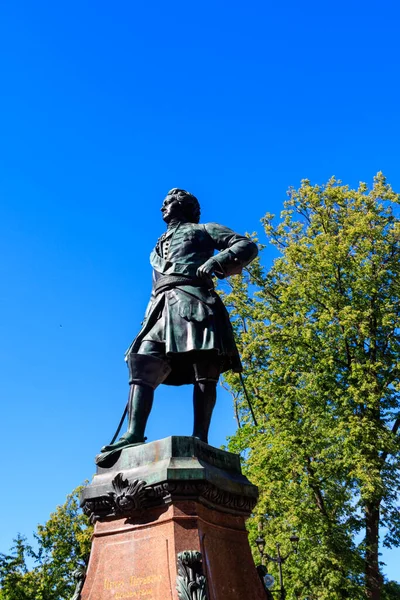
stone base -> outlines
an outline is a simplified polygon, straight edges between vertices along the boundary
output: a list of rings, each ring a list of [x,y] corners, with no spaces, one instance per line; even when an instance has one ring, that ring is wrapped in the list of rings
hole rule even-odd
[[[266,595],[255,568],[248,542],[245,521],[256,501],[257,491],[241,473],[238,457],[211,447],[192,438],[168,438],[160,441],[123,451],[120,458],[109,469],[99,468],[91,485],[86,488],[82,497],[83,508],[96,522],[87,574],[80,600],[105,600],[130,598],[149,600],[265,600]]]

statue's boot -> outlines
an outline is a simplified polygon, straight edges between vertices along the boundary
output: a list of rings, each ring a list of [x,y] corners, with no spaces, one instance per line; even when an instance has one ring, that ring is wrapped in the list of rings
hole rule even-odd
[[[101,450],[102,453],[119,449],[129,445],[138,444],[143,444],[145,441],[145,430],[148,418],[150,414],[153,402],[155,388],[166,379],[171,369],[166,361],[155,356],[138,354],[130,354],[128,360],[128,364],[130,375],[130,383],[131,385],[128,403],[128,429],[120,438],[117,442],[104,446]]]
[[[193,436],[202,441],[208,444],[208,434],[212,415],[216,400],[216,381],[195,381],[193,397],[194,413],[194,419]]]
[[[143,444],[145,441],[144,433],[148,418],[153,404],[154,391],[151,387],[136,384],[132,384],[130,390],[130,394],[128,402],[128,430],[115,443],[104,446],[100,452],[107,452],[121,448],[134,444]]]

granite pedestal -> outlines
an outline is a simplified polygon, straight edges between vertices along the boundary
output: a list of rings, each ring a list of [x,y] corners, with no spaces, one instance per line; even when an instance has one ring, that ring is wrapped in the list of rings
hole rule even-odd
[[[105,600],[130,598],[148,600],[265,600],[266,595],[255,568],[248,541],[245,522],[257,502],[257,488],[242,475],[238,456],[209,446],[192,437],[172,437],[151,443],[124,449],[109,458],[108,464],[98,468],[91,484],[83,491],[81,502],[83,509],[95,524],[90,560],[80,600]]]

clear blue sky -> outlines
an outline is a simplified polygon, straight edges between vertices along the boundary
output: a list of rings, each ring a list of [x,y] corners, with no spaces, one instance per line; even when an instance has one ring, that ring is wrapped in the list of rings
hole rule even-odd
[[[333,174],[354,186],[382,169],[395,188],[400,191],[399,48],[399,4],[394,1],[322,1],[178,2],[33,1],[3,0],[0,7],[0,372],[2,475],[0,551],[6,551],[17,531],[28,535],[70,491],[94,472],[93,457],[112,434],[127,397],[127,375],[123,356],[141,321],[150,290],[149,251],[164,227],[158,212],[165,192],[174,185],[192,190],[202,202],[202,219],[220,222],[242,232],[260,229],[259,220],[266,211],[280,212],[287,188],[306,177],[320,184]],[[148,429],[149,439],[191,433],[191,390],[161,387]],[[210,442],[220,446],[235,427],[229,396],[221,390]],[[384,552],[388,577],[399,578],[400,552]]]

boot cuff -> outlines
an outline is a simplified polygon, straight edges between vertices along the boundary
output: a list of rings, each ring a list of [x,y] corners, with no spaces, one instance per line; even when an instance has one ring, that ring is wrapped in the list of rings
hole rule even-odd
[[[171,368],[167,361],[154,356],[141,354],[130,354],[127,359],[127,361],[129,372],[129,383],[143,385],[150,387],[154,389],[166,379],[171,370]]]

